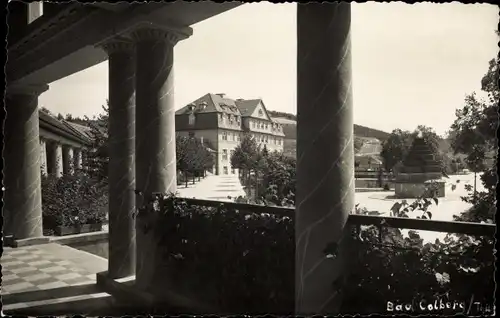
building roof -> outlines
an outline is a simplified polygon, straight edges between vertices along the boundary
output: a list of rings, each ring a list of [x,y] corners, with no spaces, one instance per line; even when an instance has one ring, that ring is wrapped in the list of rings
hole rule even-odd
[[[289,124],[296,125],[296,122],[297,121],[286,118],[280,117],[275,117],[271,118],[276,122],[282,124]]]
[[[245,117],[251,117],[260,119],[264,118],[258,117],[254,114],[257,108],[261,107],[265,114],[265,119],[274,124],[275,123],[279,124],[270,117],[264,104],[262,99],[252,99],[248,100],[227,98],[225,94],[217,94],[207,93],[193,102],[183,107],[176,111],[176,115],[184,115],[210,113],[222,113],[230,115]],[[274,131],[274,127],[273,130],[272,135],[285,136],[283,132],[279,131]]]
[[[225,94],[215,94],[209,93],[176,111],[176,115],[190,114],[191,112],[200,113],[209,113],[213,112],[233,114],[245,117],[251,116],[259,105],[263,103],[262,99],[252,99],[248,100],[242,99],[235,99],[227,98]],[[270,116],[271,121],[275,121]]]
[[[45,111],[39,110],[39,117],[40,127],[48,130],[58,135],[80,142],[84,144],[89,144],[90,140],[89,136],[80,132],[76,129],[72,127],[64,120],[59,120],[55,117]]]
[[[193,110],[196,113],[210,113],[214,112],[221,113],[227,113],[237,115],[241,115],[239,110],[236,105],[235,100],[226,98],[224,94],[215,94],[209,93],[204,95],[193,102],[187,105],[176,111],[176,115],[190,114]]]
[[[74,129],[75,129],[80,133],[90,138],[92,138],[92,129],[88,126],[72,122],[69,122],[65,121],[65,123],[69,125]]]
[[[240,99],[236,100],[236,105],[238,108],[242,116],[251,116],[254,112],[257,107],[262,101],[261,99],[257,99],[247,100]]]

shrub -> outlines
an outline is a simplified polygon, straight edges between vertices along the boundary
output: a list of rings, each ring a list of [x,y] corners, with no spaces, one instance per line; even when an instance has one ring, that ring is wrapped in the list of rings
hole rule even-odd
[[[345,295],[342,312],[354,314],[388,313],[388,302],[397,305],[411,305],[411,310],[402,310],[408,313],[452,315],[461,312],[463,308],[439,309],[440,303],[455,303],[467,310],[471,305],[470,314],[482,314],[471,301],[492,307],[495,288],[494,271],[493,240],[483,238],[475,240],[465,235],[447,235],[443,242],[423,243],[419,235],[414,231],[408,231],[408,237],[404,237],[399,229],[384,229],[383,241],[379,241],[379,232],[374,226],[367,226],[355,232],[357,238],[351,248],[356,251],[355,262],[351,262],[349,268],[350,275],[346,285]],[[428,305],[437,303],[438,308],[429,310]]]
[[[173,291],[182,294],[181,289],[186,293],[195,292],[198,297],[230,313],[239,313],[243,308],[246,313],[273,313],[292,314],[294,309],[294,225],[291,218],[265,214],[256,214],[249,211],[229,211],[222,205],[216,208],[188,205],[184,200],[173,197],[158,200],[154,205],[160,212],[160,217],[152,224],[164,253],[162,262],[176,274],[167,281]]]
[[[176,274],[166,284],[176,292],[176,288],[196,292],[197,296],[230,313],[257,314],[261,313],[290,314],[294,311],[294,280],[295,247],[293,218],[281,217],[274,215],[253,213],[250,205],[247,210],[231,210],[223,203],[216,208],[192,205],[174,196],[160,196],[140,213],[158,213],[158,217],[148,225],[158,237],[160,248],[164,252],[162,261]],[[425,244],[416,232],[410,231],[408,237],[404,237],[399,229],[385,229],[381,242],[378,231],[372,226],[353,228],[354,241],[351,250],[356,252],[350,263],[342,310],[343,313],[362,313],[366,314],[386,312],[387,301],[413,304],[417,311],[421,300],[432,302],[439,297],[445,301],[468,302],[473,294],[474,300],[492,306],[494,291],[494,272],[493,239],[472,240],[469,236],[462,235],[456,236],[448,235],[445,241]]]
[[[71,175],[66,174],[59,178],[52,175],[42,176],[42,204],[43,222],[44,230],[49,231],[54,230],[58,226],[70,226],[101,223],[106,219],[106,215],[108,200],[107,186],[101,182],[97,182],[87,174],[81,171],[78,171]]]

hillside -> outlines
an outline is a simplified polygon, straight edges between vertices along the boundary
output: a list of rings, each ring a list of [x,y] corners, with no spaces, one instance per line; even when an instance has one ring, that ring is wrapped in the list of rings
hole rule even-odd
[[[296,115],[280,112],[272,111],[268,111],[269,115],[276,121],[283,125],[284,135],[289,139],[296,139]],[[386,132],[371,128],[355,124],[354,125],[354,132],[355,136],[359,137],[370,138],[376,138],[382,142],[386,140],[390,134]]]

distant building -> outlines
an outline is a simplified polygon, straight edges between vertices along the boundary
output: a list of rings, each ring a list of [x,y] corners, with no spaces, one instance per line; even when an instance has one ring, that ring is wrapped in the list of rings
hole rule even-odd
[[[282,125],[276,122],[270,117],[262,100],[258,99],[250,100],[238,99],[234,100],[226,97],[225,94],[213,94],[209,93],[199,98],[176,112],[176,131],[178,135],[198,137],[204,145],[216,151],[216,164],[214,173],[222,175],[238,174],[237,169],[231,169],[230,159],[234,150],[239,144],[244,133],[246,132],[252,135],[259,145],[264,146],[271,152],[276,151],[283,151],[284,134]]]

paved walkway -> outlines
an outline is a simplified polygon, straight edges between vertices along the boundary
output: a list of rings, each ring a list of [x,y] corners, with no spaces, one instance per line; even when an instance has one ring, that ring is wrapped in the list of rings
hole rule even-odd
[[[179,185],[177,190],[181,197],[202,199],[222,201],[229,201],[233,202],[236,197],[245,195],[245,193],[237,175],[210,175],[195,184],[188,184],[187,188],[183,185]],[[228,198],[229,195],[232,198]]]
[[[445,198],[439,198],[438,206],[434,204],[429,207],[433,220],[453,221],[453,215],[458,215],[471,207],[471,205],[461,200],[461,196],[466,196],[468,192],[464,189],[466,184],[473,185],[474,179],[474,174],[466,175],[453,175],[448,179],[443,179],[446,181]],[[355,201],[360,207],[364,207],[371,211],[377,211],[386,216],[390,216],[390,210],[396,202],[403,201],[394,197],[394,191],[383,191],[381,192],[359,192],[355,194]],[[447,233],[441,233],[426,231],[418,231],[425,242],[433,242],[437,238],[443,240]],[[477,178],[477,191],[483,191],[484,189],[478,175]],[[423,213],[417,211],[409,214],[409,218],[415,218]],[[414,198],[405,200],[409,203],[414,202]],[[456,185],[456,189],[452,191],[452,185]],[[404,229],[403,233],[409,232]]]
[[[5,247],[0,262],[2,269],[2,280],[1,293],[4,312],[21,313],[25,310],[29,309],[30,314],[47,314],[47,308],[72,314],[83,313],[84,309],[81,305],[86,302],[85,306],[95,306],[97,301],[109,301],[111,296],[98,290],[96,284],[96,273],[107,270],[107,260],[98,256],[55,243],[14,248]]]

